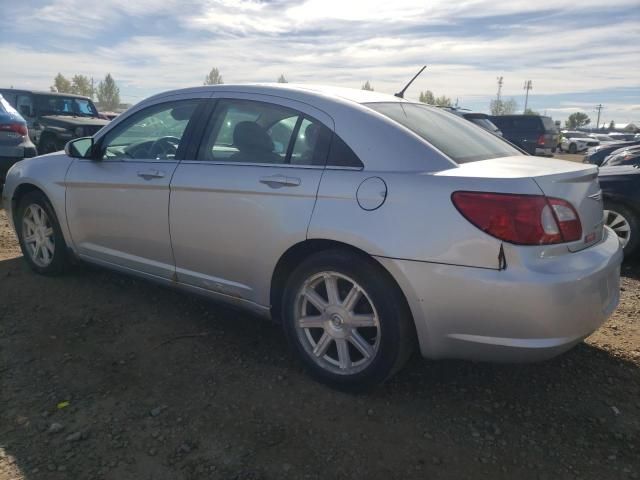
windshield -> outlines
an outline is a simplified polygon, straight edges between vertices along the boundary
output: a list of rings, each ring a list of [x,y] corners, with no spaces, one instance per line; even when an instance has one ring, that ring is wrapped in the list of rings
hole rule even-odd
[[[484,118],[470,118],[469,120],[473,123],[481,127],[494,132],[499,131],[498,127],[492,122],[488,119]]]
[[[436,108],[420,104],[394,102],[390,103],[371,103],[365,105],[399,123],[412,131],[437,148],[457,163],[463,163],[501,157],[522,155],[521,152],[496,136],[484,130],[471,125],[467,120]]]
[[[80,98],[42,95],[37,97],[37,107],[40,115],[66,115],[92,117],[97,117],[98,113],[96,108],[91,100]]]

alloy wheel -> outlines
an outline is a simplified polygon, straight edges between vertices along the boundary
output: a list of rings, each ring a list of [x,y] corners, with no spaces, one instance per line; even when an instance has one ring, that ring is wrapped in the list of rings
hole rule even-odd
[[[55,250],[55,240],[53,227],[49,218],[45,210],[39,204],[31,204],[25,209],[22,221],[22,227],[23,239],[27,252],[34,264],[40,267],[46,267],[50,265],[53,259]]]
[[[623,248],[629,243],[631,234],[631,227],[628,220],[621,214],[612,210],[604,210],[604,214],[605,224],[614,230],[618,237]]]
[[[331,271],[316,273],[305,281],[297,294],[295,306],[295,324],[298,337],[310,358],[323,369],[343,375],[351,375],[362,371],[372,363],[380,347],[380,325],[378,315],[374,305],[366,291],[354,280],[345,275]]]

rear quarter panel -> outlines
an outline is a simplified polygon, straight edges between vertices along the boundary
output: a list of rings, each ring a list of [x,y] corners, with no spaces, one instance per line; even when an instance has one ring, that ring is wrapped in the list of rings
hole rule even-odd
[[[501,242],[476,228],[459,213],[451,201],[451,194],[458,190],[467,190],[540,194],[538,186],[530,178],[483,178],[442,176],[426,173],[409,173],[335,170],[326,169],[319,188],[317,201],[308,232],[308,239],[328,239],[347,243],[376,256],[497,269],[499,265],[498,256]],[[387,186],[387,196],[382,206],[372,211],[363,210],[358,204],[356,193],[361,182],[370,177],[378,177],[383,179]]]

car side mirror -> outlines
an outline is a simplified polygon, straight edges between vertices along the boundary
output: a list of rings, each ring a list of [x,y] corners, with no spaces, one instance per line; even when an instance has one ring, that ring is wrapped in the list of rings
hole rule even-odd
[[[82,137],[69,141],[65,146],[64,150],[66,155],[73,158],[78,158],[93,159],[94,141],[92,137]]]
[[[32,117],[32,110],[30,105],[20,105],[20,109],[19,107],[20,113],[21,115],[29,117]]]

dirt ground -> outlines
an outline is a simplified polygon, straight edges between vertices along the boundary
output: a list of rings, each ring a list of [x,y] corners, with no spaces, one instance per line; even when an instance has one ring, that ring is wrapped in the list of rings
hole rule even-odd
[[[371,479],[640,479],[640,265],[624,265],[620,306],[611,319],[584,343],[553,361],[529,365],[498,365],[451,361],[431,362],[415,357],[399,375],[373,393],[354,396],[334,392],[310,380],[288,352],[278,326],[198,298],[99,269],[83,267],[56,279],[31,274],[0,210],[0,479],[136,479]]]

